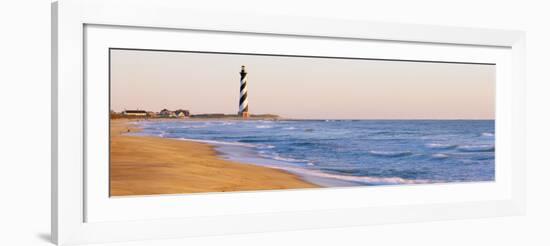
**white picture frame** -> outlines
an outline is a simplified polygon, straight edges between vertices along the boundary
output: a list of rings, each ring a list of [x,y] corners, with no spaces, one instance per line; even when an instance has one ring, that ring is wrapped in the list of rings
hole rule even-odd
[[[52,216],[52,238],[58,244],[73,244],[182,237],[190,236],[272,231],[452,219],[472,218],[523,214],[525,209],[525,155],[524,41],[524,32],[516,31],[319,19],[283,16],[257,16],[238,13],[200,13],[187,10],[181,1],[157,1],[61,0],[52,4]],[[292,42],[352,43],[356,45],[380,45],[379,56],[406,59],[491,62],[497,65],[497,181],[490,183],[481,183],[349,188],[268,192],[252,192],[185,196],[165,196],[111,200],[102,193],[102,169],[87,164],[90,147],[102,142],[90,142],[90,126],[94,125],[93,106],[102,102],[90,102],[90,95],[96,86],[85,82],[89,77],[98,75],[101,81],[104,56],[89,55],[90,50],[108,48],[115,44],[136,48],[147,47],[182,49],[176,36],[173,43],[143,38],[154,30],[161,40],[170,40],[161,37],[175,33],[227,37],[228,44],[243,36],[253,36],[276,40],[281,46],[272,48],[292,52]],[[299,201],[301,196],[317,202],[309,204],[304,200],[301,205],[279,204],[273,201]],[[332,55],[350,55],[341,49],[330,51]],[[403,54],[391,54],[387,50],[400,47]],[[129,43],[125,38],[116,36],[135,37],[139,42]],[[225,209],[203,205],[226,203]],[[327,203],[326,196],[335,202]],[[373,200],[364,200],[365,195]],[[256,47],[258,53],[263,47]],[[228,49],[241,49],[236,46]]]

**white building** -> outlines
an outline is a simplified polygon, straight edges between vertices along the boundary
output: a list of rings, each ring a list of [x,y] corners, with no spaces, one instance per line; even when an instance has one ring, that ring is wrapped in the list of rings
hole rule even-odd
[[[122,113],[123,115],[128,116],[139,116],[143,117],[147,116],[147,112],[143,110],[124,110]]]

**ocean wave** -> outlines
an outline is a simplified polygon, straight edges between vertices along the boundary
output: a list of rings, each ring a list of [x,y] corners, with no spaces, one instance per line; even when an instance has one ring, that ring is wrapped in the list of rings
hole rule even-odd
[[[294,143],[290,143],[290,145],[294,146],[305,147],[318,145],[316,143],[308,142],[292,142]]]
[[[265,159],[278,161],[286,163],[300,163],[309,165],[309,163],[313,163],[312,161],[305,159],[300,159],[286,156],[282,156],[278,153],[271,150],[269,149],[276,148],[273,146],[272,148],[268,145],[269,146],[265,146],[257,148],[257,155],[262,158],[266,158]]]
[[[494,152],[495,150],[495,149],[494,145],[463,145],[458,147],[458,150],[464,152]]]
[[[367,184],[376,185],[385,185],[412,184],[424,184],[433,183],[436,181],[426,180],[417,180],[405,179],[398,177],[370,177],[366,176],[364,177],[359,177],[361,181]]]
[[[251,138],[247,138],[238,140],[239,142],[246,143],[264,143],[268,142],[272,143],[279,142],[283,142],[285,141],[275,139],[271,139],[260,137],[257,138],[255,137]]]
[[[431,143],[426,145],[428,148],[439,149],[453,149],[457,147],[458,147],[458,145],[450,144],[435,143]]]
[[[275,153],[271,153],[264,151],[260,151],[259,154],[261,157],[273,160],[285,162],[296,163],[311,163],[311,161],[303,159],[299,159],[288,157],[284,157],[279,155]]]
[[[389,157],[400,157],[409,156],[413,154],[411,151],[368,151],[368,153],[374,156]]]
[[[448,155],[441,153],[437,153],[430,156],[433,158],[438,159],[444,159],[449,157]]]
[[[276,147],[274,145],[264,144],[266,145],[262,145],[258,146],[259,148],[266,149],[272,149]]]
[[[363,176],[354,176],[350,175],[329,173],[305,167],[299,167],[291,165],[271,164],[261,164],[261,165],[290,172],[304,177],[319,178],[330,179],[358,184],[369,185],[389,185],[412,184],[424,184],[435,183],[438,182],[434,180],[418,179],[407,179],[399,177],[385,177]],[[260,151],[260,157],[268,159],[280,161],[288,163],[305,163],[306,166],[317,166],[313,161],[298,159],[280,156],[276,154],[268,154],[268,152]]]
[[[363,184],[370,185],[388,185],[411,184],[421,184],[436,183],[436,180],[414,179],[406,179],[399,177],[385,177],[363,176],[359,176],[341,175],[322,172],[320,171],[308,170],[300,168],[280,168],[278,169],[283,169],[288,171],[306,176],[326,178],[344,181]]]
[[[480,134],[482,135],[480,136],[489,137],[494,137],[494,133],[488,132],[484,132]]]
[[[494,160],[494,156],[490,155],[486,156],[480,156],[474,157],[471,159],[483,161],[486,160]]]
[[[166,129],[173,132],[179,132],[176,130],[185,129],[189,129],[206,128],[210,126],[206,125],[180,125],[182,126],[172,127],[168,127],[164,128]]]
[[[293,127],[286,127],[282,129],[289,130],[294,130],[297,128]]]
[[[208,140],[196,139],[180,138],[176,138],[179,140],[190,141],[204,143],[218,145],[230,145],[234,146],[253,147],[257,147],[257,145],[245,143],[237,142],[228,142],[224,141]]]
[[[263,129],[268,129],[273,127],[274,126],[266,125],[260,125],[256,126],[256,128]]]

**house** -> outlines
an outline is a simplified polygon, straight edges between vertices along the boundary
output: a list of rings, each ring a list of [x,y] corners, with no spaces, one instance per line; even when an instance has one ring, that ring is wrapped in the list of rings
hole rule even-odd
[[[174,112],[176,116],[177,117],[181,118],[185,117],[189,117],[190,115],[190,114],[189,110],[177,109],[179,110],[174,111]]]
[[[168,117],[170,118],[177,117],[175,112],[173,111],[171,111],[167,109],[162,109],[164,110],[161,110],[159,114],[161,118],[162,117]]]
[[[121,113],[125,116],[134,116],[143,117],[147,116],[147,112],[144,110],[125,110]]]

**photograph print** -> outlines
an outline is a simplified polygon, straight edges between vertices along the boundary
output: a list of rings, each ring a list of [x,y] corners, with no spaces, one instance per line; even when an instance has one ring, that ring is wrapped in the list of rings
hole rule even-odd
[[[253,191],[393,185],[413,185],[470,182],[490,182],[495,180],[495,64],[427,61],[415,61],[284,55],[152,50],[110,48],[109,53],[110,74],[109,151],[109,196],[126,196]]]

